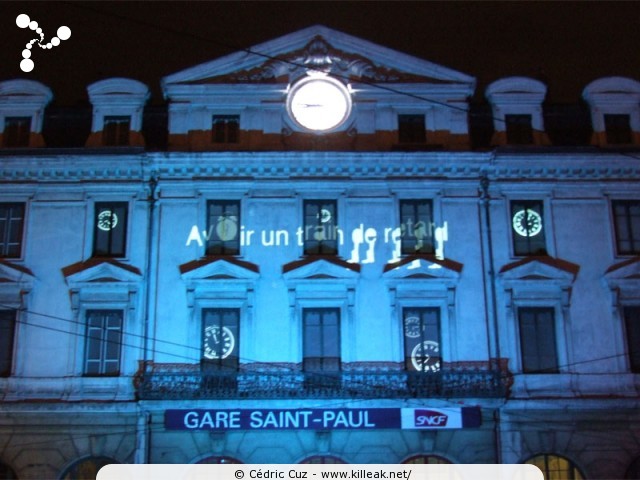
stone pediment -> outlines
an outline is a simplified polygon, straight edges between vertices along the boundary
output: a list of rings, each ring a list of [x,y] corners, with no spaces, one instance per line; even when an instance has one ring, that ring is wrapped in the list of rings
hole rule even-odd
[[[0,260],[0,284],[16,284],[29,283],[34,280],[34,276],[32,272],[25,267]]]
[[[307,280],[322,279],[335,280],[355,279],[359,276],[360,268],[359,264],[352,264],[340,259],[331,257],[309,257],[302,260],[289,263],[283,266],[283,276],[285,280]]]
[[[499,274],[502,280],[506,282],[548,282],[562,286],[572,284],[576,277],[580,267],[577,265],[564,260],[551,257],[527,257],[527,258],[508,264],[502,267]]]
[[[180,265],[181,278],[187,281],[212,280],[254,280],[259,277],[259,270],[258,266],[252,263],[239,260],[232,257],[205,257],[205,258]]]
[[[457,281],[463,268],[462,264],[449,259],[440,260],[434,257],[409,256],[403,259],[399,262],[386,265],[383,276],[388,279],[406,279],[443,280],[450,280]]]
[[[300,76],[308,69],[319,70],[356,81],[383,83],[406,83],[463,84],[472,91],[475,84],[475,78],[435,64],[320,25],[316,25],[307,28],[165,77],[162,82],[164,88],[178,84],[235,83],[286,83]]]
[[[619,263],[615,264],[608,268],[603,277],[604,284],[614,291],[619,291],[623,297],[629,297],[635,299],[640,296],[640,257],[634,257]]]
[[[93,258],[86,261],[73,264],[63,268],[62,272],[68,284],[84,284],[119,283],[139,282],[142,277],[141,272],[135,267],[127,265],[112,259]]]

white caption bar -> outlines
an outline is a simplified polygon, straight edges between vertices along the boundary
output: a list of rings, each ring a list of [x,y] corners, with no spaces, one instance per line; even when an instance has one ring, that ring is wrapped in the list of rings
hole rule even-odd
[[[357,465],[302,465],[298,464],[230,465],[166,464],[112,464],[101,468],[97,476],[97,480],[277,480],[293,479],[314,480],[544,480],[541,470],[530,464],[467,464],[401,465],[379,464]]]

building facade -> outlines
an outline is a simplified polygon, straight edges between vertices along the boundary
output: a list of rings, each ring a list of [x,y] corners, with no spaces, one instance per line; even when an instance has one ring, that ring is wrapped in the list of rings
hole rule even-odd
[[[615,76],[595,81],[583,90],[594,132],[586,145],[556,145],[545,127],[545,84],[520,76],[498,80],[485,89],[493,131],[484,149],[474,143],[471,97],[477,87],[472,77],[319,25],[163,78],[162,87],[167,103],[166,149],[145,147],[144,121],[148,87],[129,78],[111,78],[88,86],[92,129],[83,147],[46,148],[47,105],[54,94],[38,81],[0,81],[0,274],[1,356],[0,474],[8,478],[86,478],[106,463],[536,463],[549,478],[639,478],[640,461],[640,82]]]

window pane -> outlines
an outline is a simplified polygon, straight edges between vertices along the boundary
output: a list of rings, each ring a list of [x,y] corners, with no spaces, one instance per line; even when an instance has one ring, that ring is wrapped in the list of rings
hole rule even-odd
[[[514,145],[529,145],[533,143],[532,126],[532,120],[531,115],[505,115],[506,135],[507,143]]]
[[[636,200],[621,200],[612,202],[612,207],[614,218],[614,227],[616,238],[617,254],[636,254],[640,253],[640,201]]]
[[[16,317],[16,311],[12,310],[0,310],[0,376],[4,377],[11,375],[13,354]]]
[[[632,307],[625,307],[623,311],[625,322],[627,341],[629,359],[630,363],[631,371],[636,373],[640,373],[640,306],[634,306]]]
[[[5,128],[3,136],[3,143],[5,147],[25,147],[29,146],[30,135],[31,117],[7,117],[5,120]]]
[[[542,471],[543,475],[546,480],[582,480],[584,477],[573,462],[563,457],[549,454],[534,456],[524,463],[537,466]]]
[[[240,251],[240,230],[241,226],[240,211],[240,201],[213,200],[208,202],[207,232],[205,236],[207,239],[206,255],[239,255]]]
[[[532,255],[547,255],[544,227],[543,204],[541,201],[511,201],[511,210],[512,235],[514,247],[514,254],[519,256]]]
[[[88,310],[86,314],[87,331],[86,336],[85,359],[85,375],[115,375],[119,373],[120,369],[122,326],[123,312],[119,310]]]
[[[432,200],[402,200],[399,202],[400,208],[401,250],[403,254],[409,255],[419,253],[429,254],[434,253]]]
[[[16,258],[21,256],[25,205],[18,203],[5,203],[0,205],[0,257]]]
[[[627,144],[632,143],[632,133],[630,125],[630,116],[626,114],[605,114],[604,119],[607,144]]]
[[[93,255],[107,257],[124,257],[126,253],[127,217],[128,203],[124,202],[99,202],[95,204],[94,229],[94,248]]]
[[[107,116],[104,118],[103,137],[103,143],[107,146],[124,146],[129,144],[130,120],[130,116]]]
[[[328,200],[308,200],[303,203],[304,219],[304,255],[336,255],[338,252],[337,248],[338,232],[337,205],[336,201]]]
[[[437,372],[441,369],[440,328],[440,309],[435,307],[427,308],[403,308],[403,317],[404,348],[405,358],[405,368],[410,371],[417,371],[429,373]]]
[[[202,354],[203,365],[213,368],[237,369],[239,362],[239,325],[240,309],[229,308],[227,309],[203,309]]]
[[[214,115],[212,119],[212,141],[215,143],[239,143],[239,115]]]
[[[340,342],[340,310],[336,308],[321,308],[317,309],[303,309],[303,347],[304,367],[305,371],[339,371],[341,359]]]
[[[518,313],[523,371],[527,373],[554,373],[558,372],[557,349],[555,331],[555,313],[553,308],[541,307],[518,308]]]

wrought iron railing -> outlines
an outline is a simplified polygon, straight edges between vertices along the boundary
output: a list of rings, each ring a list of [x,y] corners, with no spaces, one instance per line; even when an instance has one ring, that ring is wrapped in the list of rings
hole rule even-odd
[[[400,398],[503,397],[507,395],[510,378],[502,370],[468,369],[425,373],[417,372],[357,372],[347,371],[332,373],[310,373],[297,371],[281,372],[240,371],[231,373],[194,370],[190,371],[159,371],[149,368],[137,374],[136,381],[138,398],[148,400],[181,399],[294,398]]]

